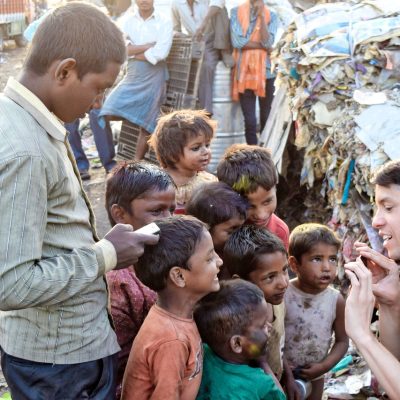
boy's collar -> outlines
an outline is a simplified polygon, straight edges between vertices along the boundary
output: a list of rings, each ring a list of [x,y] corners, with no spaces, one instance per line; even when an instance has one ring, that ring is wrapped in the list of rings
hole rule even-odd
[[[10,77],[4,90],[4,94],[16,103],[18,104],[25,110],[42,126],[45,131],[55,139],[61,141],[65,141],[66,130],[61,122],[54,114],[50,112],[44,104],[36,95],[15,79]]]

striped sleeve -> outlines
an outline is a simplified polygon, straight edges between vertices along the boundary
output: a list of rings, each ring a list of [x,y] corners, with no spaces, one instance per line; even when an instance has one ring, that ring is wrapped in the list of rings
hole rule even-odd
[[[99,277],[105,273],[104,266],[98,263],[94,248],[68,249],[60,249],[60,254],[53,257],[42,258],[42,250],[44,243],[48,217],[48,195],[46,175],[46,170],[41,158],[33,155],[22,155],[3,161],[0,165],[0,209],[2,213],[2,222],[0,226],[0,235],[2,239],[0,243],[0,309],[4,311],[28,308],[38,306],[51,306],[64,301],[79,293]]]

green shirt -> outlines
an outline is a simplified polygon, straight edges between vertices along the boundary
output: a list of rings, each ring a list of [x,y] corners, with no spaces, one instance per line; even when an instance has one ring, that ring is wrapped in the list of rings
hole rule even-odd
[[[276,385],[272,378],[268,375],[260,368],[254,368],[247,365],[239,364],[232,364],[224,361],[213,352],[208,345],[204,344],[204,355],[203,374],[200,389],[197,398],[199,400],[261,400],[265,399],[272,400],[285,400],[286,396]]]

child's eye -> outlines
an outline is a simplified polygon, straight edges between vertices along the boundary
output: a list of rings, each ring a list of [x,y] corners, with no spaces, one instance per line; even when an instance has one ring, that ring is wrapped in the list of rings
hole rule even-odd
[[[210,143],[206,143],[205,146],[207,148],[211,147],[210,146]]]
[[[272,276],[267,276],[262,279],[262,280],[267,283],[271,283],[272,282],[274,277]]]
[[[334,263],[338,262],[337,261],[337,257],[330,257],[329,260],[329,262]]]
[[[283,269],[283,273],[287,274],[289,269],[288,265],[286,265]]]
[[[194,151],[198,151],[200,148],[200,146],[194,146],[196,147],[192,147],[191,150]]]
[[[312,260],[312,262],[321,262],[321,257],[314,257]]]
[[[151,213],[153,215],[160,215],[162,211],[161,209],[155,209],[157,210],[152,210]]]
[[[385,210],[389,212],[392,210],[392,206],[384,206]]]

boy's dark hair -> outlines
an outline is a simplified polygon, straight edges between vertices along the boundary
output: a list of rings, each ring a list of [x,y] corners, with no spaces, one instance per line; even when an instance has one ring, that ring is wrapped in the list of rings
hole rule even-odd
[[[243,197],[226,184],[222,182],[211,182],[200,186],[197,190],[194,191],[186,206],[186,213],[194,216],[208,225],[212,229],[217,225],[236,217],[246,218],[247,202]]]
[[[373,177],[372,183],[376,185],[387,187],[393,184],[400,185],[400,160],[394,160],[386,163],[381,166],[375,173]]]
[[[206,224],[191,216],[184,216],[175,216],[155,221],[160,229],[160,238],[158,244],[154,246],[145,246],[144,253],[135,265],[135,270],[136,274],[142,283],[158,293],[166,287],[169,272],[173,267],[178,266],[184,269],[190,270],[189,259],[193,254],[197,245],[201,241],[203,234],[207,229]]]
[[[203,342],[207,343],[214,351],[217,351],[227,344],[233,335],[243,335],[252,321],[256,307],[264,301],[264,294],[257,286],[250,282],[240,279],[235,279],[220,282],[220,290],[217,292],[213,292],[204,297],[197,305],[194,312],[194,318]]]
[[[211,119],[205,110],[177,110],[159,118],[155,131],[151,136],[149,143],[155,150],[158,160],[163,168],[175,168],[175,163],[178,162],[183,154],[183,150],[188,141],[202,134],[204,134],[206,140],[211,140],[214,135],[216,127],[216,121]]]
[[[224,264],[232,276],[236,275],[243,279],[248,279],[250,273],[257,269],[259,257],[264,254],[271,254],[279,252],[287,256],[287,252],[283,243],[280,239],[264,228],[257,227],[252,225],[244,225],[232,233],[225,245],[223,250],[224,258]]]
[[[217,167],[217,176],[219,180],[225,182],[236,191],[243,195],[255,192],[259,186],[268,191],[278,184],[278,175],[269,150],[259,146],[243,144],[234,144],[227,149]]]
[[[131,215],[131,209],[130,204],[134,199],[143,197],[150,191],[165,191],[171,186],[175,188],[175,184],[169,174],[154,164],[142,161],[138,162],[133,161],[131,162],[125,162],[119,165],[112,171],[112,175],[107,179],[106,187],[105,202],[109,220],[112,226],[116,224],[111,213],[111,208],[113,204],[117,204]]]
[[[34,36],[24,63],[24,68],[40,76],[44,75],[54,61],[72,58],[76,60],[76,69],[80,80],[87,72],[100,73],[105,71],[109,62],[114,62],[118,64],[123,64],[126,58],[126,49],[122,33],[112,21],[98,8],[89,4],[81,2],[70,2],[51,11],[39,26]]]
[[[295,257],[299,263],[301,259],[301,256],[312,249],[316,244],[321,243],[334,246],[339,250],[341,243],[337,236],[331,229],[324,225],[316,223],[308,223],[297,226],[291,233],[289,239],[289,255]]]

